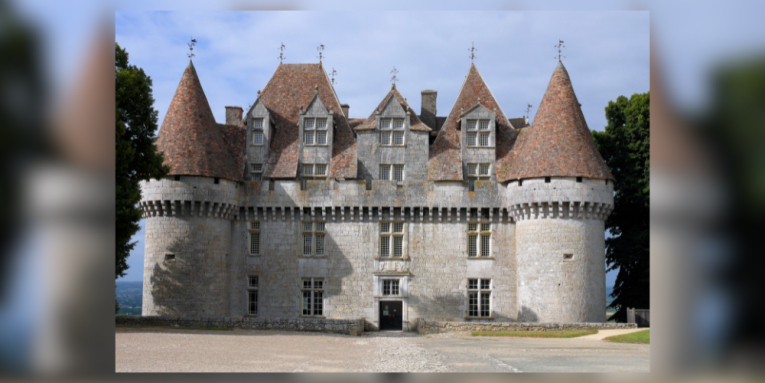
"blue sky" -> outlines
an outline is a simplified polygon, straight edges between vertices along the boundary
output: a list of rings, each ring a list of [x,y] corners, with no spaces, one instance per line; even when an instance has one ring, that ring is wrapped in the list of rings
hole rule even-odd
[[[349,104],[351,117],[367,118],[390,88],[390,72],[394,66],[398,69],[398,88],[415,110],[419,110],[421,89],[438,90],[438,115],[446,115],[451,108],[470,65],[469,50],[472,42],[477,49],[475,63],[505,113],[511,118],[525,115],[526,104],[532,104],[531,114],[533,118],[556,64],[558,38],[564,40],[563,58],[590,129],[602,130],[605,124],[604,107],[620,95],[646,92],[649,88],[649,13],[644,11],[560,12],[515,12],[507,11],[473,12],[261,12],[254,11],[158,12],[122,11],[115,14],[116,41],[129,52],[130,63],[144,69],[153,79],[155,103],[161,123],[187,63],[188,41],[193,36],[197,41],[194,63],[215,117],[221,123],[225,118],[225,106],[248,106],[254,101],[258,90],[263,89],[278,65],[279,45],[285,43],[286,63],[318,62],[317,46],[325,45],[323,62],[326,69],[337,71],[335,88],[341,102]],[[130,268],[124,280],[142,280],[144,233],[143,225],[134,238],[138,242],[128,261]],[[609,275],[607,284],[612,286],[615,275]]]

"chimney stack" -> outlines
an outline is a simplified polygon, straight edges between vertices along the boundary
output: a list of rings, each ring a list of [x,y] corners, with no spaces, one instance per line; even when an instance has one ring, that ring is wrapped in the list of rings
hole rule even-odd
[[[347,104],[341,104],[342,111],[346,118],[347,120],[349,117],[349,105]]]
[[[437,113],[436,106],[437,95],[437,91],[431,90],[423,90],[421,93],[421,111],[420,120],[433,129],[436,129],[436,117]]]
[[[241,107],[233,106],[226,106],[226,119],[225,124],[230,125],[238,125],[242,122],[243,110]]]

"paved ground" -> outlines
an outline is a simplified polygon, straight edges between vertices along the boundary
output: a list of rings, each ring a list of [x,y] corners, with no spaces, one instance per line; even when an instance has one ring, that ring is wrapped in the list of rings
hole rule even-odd
[[[475,337],[446,334],[421,336],[411,333],[392,332],[366,333],[361,336],[349,336],[332,334],[249,330],[218,331],[182,330],[151,328],[117,328],[116,333],[116,372],[156,372],[160,371],[201,372],[447,372],[626,372],[649,371],[649,345],[624,344],[578,338],[558,339],[492,337]]]
[[[636,328],[638,329],[610,330],[599,330],[598,333],[590,335],[580,337],[577,339],[590,340],[601,340],[607,337],[625,334],[647,330],[647,328]]]

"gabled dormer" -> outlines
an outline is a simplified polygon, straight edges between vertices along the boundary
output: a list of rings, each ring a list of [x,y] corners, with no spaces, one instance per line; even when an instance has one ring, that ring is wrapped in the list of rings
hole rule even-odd
[[[305,109],[301,109],[299,116],[299,135],[300,149],[299,154],[300,174],[302,179],[307,180],[315,178],[326,178],[329,173],[329,167],[332,156],[333,138],[333,110],[326,108],[320,98],[317,86],[314,97]],[[306,186],[306,182],[302,182],[303,190]]]
[[[463,173],[469,184],[469,191],[473,191],[475,181],[485,181],[496,180],[495,157],[496,149],[496,117],[497,113],[481,104],[479,98],[477,103],[466,111],[462,112],[459,117],[459,126],[462,146]]]
[[[410,126],[410,115],[404,107],[397,101],[395,97],[391,94],[383,108],[375,115],[375,122],[376,132],[379,138],[380,147],[401,146],[405,146],[407,134]]]
[[[245,180],[250,180],[257,181],[262,179],[264,169],[268,160],[270,144],[275,126],[274,121],[269,111],[261,100],[259,90],[258,97],[255,102],[248,111],[246,116],[247,132],[247,160],[245,175]]]

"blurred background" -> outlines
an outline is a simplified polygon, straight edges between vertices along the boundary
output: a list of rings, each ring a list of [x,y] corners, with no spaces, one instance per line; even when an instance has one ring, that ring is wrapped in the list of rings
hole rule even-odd
[[[590,10],[649,10],[651,19],[651,184],[651,282],[652,320],[651,371],[669,378],[720,380],[733,376],[746,380],[760,377],[765,365],[765,328],[759,323],[764,314],[765,272],[765,50],[765,1],[596,1],[572,2],[491,1],[385,2],[369,6],[349,1],[325,1],[319,5],[305,1],[219,1],[213,4],[191,1],[0,1],[0,377],[31,378],[105,378],[114,372],[114,12],[118,10],[173,10],[196,9],[235,10],[333,10],[462,10],[473,9],[507,11],[571,10],[573,15]]]

